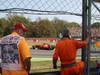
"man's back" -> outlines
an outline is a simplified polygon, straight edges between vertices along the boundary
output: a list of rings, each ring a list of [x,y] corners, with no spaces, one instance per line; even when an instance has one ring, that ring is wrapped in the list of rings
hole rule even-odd
[[[8,70],[9,69],[14,69],[12,70],[16,69],[15,70],[17,69],[15,68],[20,69],[19,62],[19,56],[18,52],[19,54],[18,49],[18,45],[20,37],[20,36],[13,35],[9,35],[4,37],[1,39],[1,49],[2,63],[2,69]],[[13,66],[13,67],[10,66],[14,65]],[[17,66],[16,67],[16,65],[17,65]]]
[[[10,35],[6,36],[1,39],[1,49],[2,63],[2,75],[28,75],[30,70],[30,62],[31,56],[29,48],[26,41],[24,37],[22,37],[24,34],[28,29],[25,25],[18,23],[16,24],[14,24],[13,27],[13,31]]]
[[[57,43],[54,53],[53,58],[53,68],[56,69],[57,67],[57,61],[59,56],[61,63],[61,75],[83,75],[84,63],[85,62],[79,61],[81,62],[76,62],[75,58],[76,58],[77,49],[80,48],[82,48],[86,46],[87,42],[85,41],[71,40],[69,33],[69,30],[68,29],[64,30],[61,34],[62,36],[61,40]]]
[[[60,64],[66,64],[70,63],[74,61],[76,57],[77,48],[76,47],[76,42],[77,41],[66,38],[62,38],[64,39],[61,39],[57,45],[56,49],[58,50],[58,54],[62,63]]]

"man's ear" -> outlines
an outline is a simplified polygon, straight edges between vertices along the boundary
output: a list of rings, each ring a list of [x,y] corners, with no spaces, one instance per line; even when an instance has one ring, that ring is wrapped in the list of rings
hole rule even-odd
[[[63,38],[63,36],[61,32],[59,35],[59,38]]]

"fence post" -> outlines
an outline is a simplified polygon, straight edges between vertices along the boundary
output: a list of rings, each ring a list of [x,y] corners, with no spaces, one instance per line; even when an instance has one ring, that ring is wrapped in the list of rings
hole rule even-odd
[[[90,32],[91,18],[91,0],[83,0],[83,2],[82,9],[83,7],[82,16],[82,40],[88,40],[88,42],[89,42],[87,47],[82,49],[82,60],[86,62],[85,70],[84,74],[87,75],[89,75],[89,66],[90,52],[90,36],[86,36],[88,35],[87,32]]]
[[[82,7],[83,5],[82,9],[83,7],[82,16],[82,40],[86,40],[86,36],[87,28],[87,0],[83,0],[83,4]],[[82,60],[85,61],[86,61],[86,57],[85,59],[86,55],[86,48],[83,48],[82,51]]]

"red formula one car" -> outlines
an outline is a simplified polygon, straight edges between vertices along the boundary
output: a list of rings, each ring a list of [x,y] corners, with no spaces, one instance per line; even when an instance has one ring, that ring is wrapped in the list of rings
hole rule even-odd
[[[56,47],[53,45],[51,45],[49,44],[44,43],[40,45],[33,45],[32,48],[35,49],[39,49],[48,50],[52,50]]]

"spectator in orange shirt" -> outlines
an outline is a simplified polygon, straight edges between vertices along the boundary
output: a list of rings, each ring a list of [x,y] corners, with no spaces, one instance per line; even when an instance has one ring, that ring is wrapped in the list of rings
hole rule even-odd
[[[57,61],[59,56],[61,63],[61,75],[83,75],[83,71],[85,64],[83,61],[77,62],[76,63],[76,59],[77,49],[82,48],[86,46],[87,42],[85,41],[74,40],[70,38],[69,34],[69,30],[67,29],[65,29],[61,34],[62,37],[60,41],[58,41],[58,43],[56,45],[55,51],[53,57],[53,68],[56,69],[57,67]]]
[[[14,24],[14,29],[12,33],[2,38],[1,39],[1,45],[0,43],[1,47],[1,53],[2,59],[1,57],[2,63],[2,75],[27,75],[29,74],[31,62],[30,63],[31,56],[30,51],[28,47],[27,43],[24,37],[21,36],[25,33],[24,32],[28,30],[27,27],[26,27],[22,24]]]
[[[96,41],[96,46],[100,47],[100,41]]]

